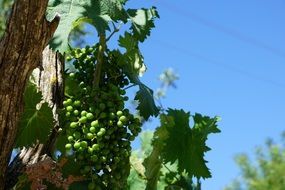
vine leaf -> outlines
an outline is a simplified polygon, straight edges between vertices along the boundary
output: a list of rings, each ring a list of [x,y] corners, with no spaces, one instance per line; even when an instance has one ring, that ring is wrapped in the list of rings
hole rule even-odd
[[[31,145],[37,141],[37,139],[40,143],[46,141],[51,130],[53,126],[53,117],[51,108],[49,108],[47,103],[43,103],[40,108],[40,109],[36,107],[41,100],[42,96],[37,90],[35,85],[30,82],[27,86],[24,94],[25,108],[19,124],[19,129],[18,136],[16,142],[15,147],[19,147]]]
[[[116,53],[118,54],[119,60],[119,64],[123,69],[124,72],[128,77],[132,83],[137,85],[139,86],[139,90],[136,94],[135,98],[139,103],[137,109],[140,113],[140,115],[144,117],[147,121],[150,116],[157,116],[159,112],[159,110],[155,104],[152,90],[141,82],[139,78],[140,75],[144,72],[146,67],[145,66],[143,59],[143,57],[140,52],[138,46],[138,42],[131,33],[125,32],[124,36],[120,36],[119,41],[119,46],[120,46],[126,49],[126,52],[123,54],[117,51]]]
[[[216,126],[217,118],[212,118],[198,114],[193,115],[194,125],[191,129],[189,125],[190,114],[188,111],[187,113],[182,110],[178,110],[168,109],[167,115],[161,115],[161,125],[155,133],[155,140],[153,141],[154,145],[161,146],[161,154],[165,163],[169,162],[172,164],[178,160],[178,171],[181,172],[186,171],[189,176],[194,176],[198,178],[207,178],[211,177],[211,173],[206,165],[207,162],[204,158],[204,153],[210,150],[206,145],[207,136],[212,133],[217,133],[221,131]],[[173,118],[170,121],[169,118]]]
[[[160,175],[160,170],[162,166],[162,162],[160,158],[160,149],[154,146],[152,151],[150,155],[144,160],[143,164],[145,167],[145,175],[147,179],[146,189],[144,190],[152,190],[157,189],[157,183],[159,179]]]
[[[68,50],[69,46],[68,39],[69,39],[69,35],[72,30],[75,26],[73,23],[77,20],[83,17],[84,17],[84,13],[85,11],[84,6],[86,6],[89,1],[73,0],[52,0],[49,2],[49,6],[47,10],[47,18],[48,20],[52,20],[57,14],[60,16],[60,22],[58,27],[51,41],[50,40],[50,45],[52,49],[55,49],[62,53],[67,50]]]
[[[150,116],[157,116],[159,112],[159,109],[156,107],[153,96],[153,90],[152,90],[143,84],[140,84],[139,87],[139,91],[136,93],[135,100],[138,100],[139,103],[137,108],[139,111],[140,115],[144,117],[147,121]]]
[[[155,27],[154,23],[154,19],[159,17],[156,7],[152,7],[149,9],[141,9],[135,10],[137,9],[131,9],[127,10],[127,12],[131,21],[132,21],[131,29],[135,38],[142,42],[149,36],[152,28]]]

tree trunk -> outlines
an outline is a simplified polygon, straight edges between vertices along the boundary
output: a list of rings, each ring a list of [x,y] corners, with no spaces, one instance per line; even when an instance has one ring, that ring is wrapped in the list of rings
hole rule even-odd
[[[59,120],[58,109],[60,109],[64,96],[63,77],[64,67],[64,63],[63,56],[60,55],[60,53],[55,53],[47,46],[43,52],[42,67],[34,70],[32,74],[33,82],[36,83],[38,89],[42,95],[42,99],[41,103],[47,102],[53,113],[54,126],[52,131],[49,136],[48,140],[43,144],[37,144],[32,147],[26,148],[24,147],[13,160],[9,165],[6,171],[5,189],[10,189],[15,186],[18,180],[18,177],[24,173],[26,173],[27,169],[40,162],[43,162],[47,159],[51,160],[52,155],[55,143],[58,133],[59,125],[60,127]]]
[[[35,1],[25,0],[16,0],[13,6],[6,30],[4,35],[0,42],[0,190],[4,189],[5,175],[7,167],[17,132],[18,121],[23,111],[23,95],[26,83],[32,71],[41,65],[42,53],[48,42],[52,36],[60,20],[57,18],[50,23],[46,20],[45,16],[48,0]]]

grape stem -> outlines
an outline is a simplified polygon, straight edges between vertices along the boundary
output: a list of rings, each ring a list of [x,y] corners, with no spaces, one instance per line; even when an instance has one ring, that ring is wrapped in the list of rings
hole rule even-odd
[[[110,40],[113,35],[118,32],[119,32],[120,28],[121,28],[122,22],[120,23],[118,27],[117,28],[113,22],[112,21],[113,27],[114,29],[112,33],[107,37],[106,42]]]
[[[97,57],[97,62],[95,70],[93,80],[94,78],[93,83],[93,87],[96,89],[98,89],[100,81],[101,76],[101,72],[103,63],[103,58],[106,47],[106,38],[105,33],[101,33],[99,36],[99,49]]]
[[[136,84],[135,84],[128,86],[123,89],[124,90],[126,90],[132,87],[136,86]]]

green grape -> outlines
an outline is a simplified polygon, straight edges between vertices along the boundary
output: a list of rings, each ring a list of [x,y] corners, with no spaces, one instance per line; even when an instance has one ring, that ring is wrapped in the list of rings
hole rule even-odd
[[[74,137],[72,136],[68,136],[68,141],[70,142],[74,141]]]
[[[88,112],[84,110],[81,112],[81,116],[86,116]]]
[[[73,113],[76,117],[77,116],[79,115],[79,111],[78,110],[74,110]]]
[[[70,115],[70,112],[66,112],[65,116],[68,117],[70,117],[71,113]]]
[[[100,150],[100,148],[99,144],[93,144],[92,147],[92,149],[96,151],[99,150]]]
[[[101,137],[105,134],[103,132],[99,131],[97,134],[98,137]]]
[[[98,126],[99,128],[99,121],[97,120],[91,122],[91,127],[97,128]]]
[[[117,123],[118,128],[119,127],[123,127],[123,125],[124,125],[122,121],[119,120]]]
[[[64,104],[62,105],[67,106],[72,104],[72,100],[70,99],[68,99],[62,103]]]
[[[123,122],[121,123],[126,123],[128,120],[126,116],[122,115],[121,117],[120,115],[119,121]]]
[[[81,143],[79,142],[75,142],[73,146],[75,149],[79,149],[81,147]]]
[[[70,72],[69,77],[74,78],[75,77],[75,73],[71,73]]]
[[[88,147],[88,153],[91,154],[92,154],[94,150],[93,149],[92,147]]]
[[[73,107],[72,106],[68,106],[67,105],[66,110],[69,112],[73,111]]]
[[[91,139],[94,137],[92,133],[87,133],[86,136],[86,138],[90,140]]]
[[[100,133],[101,131],[104,135],[106,133],[106,129],[104,128],[100,128]]]
[[[70,125],[71,128],[77,128],[78,127],[78,123],[76,122],[71,122]]]
[[[71,150],[72,148],[72,144],[69,143],[65,145],[66,150]]]
[[[82,116],[79,120],[79,122],[84,124],[85,123],[87,122],[87,117],[86,116]]]
[[[92,120],[94,117],[95,116],[91,113],[87,113],[86,115],[87,119]]]
[[[117,113],[116,113],[118,117],[122,116],[123,114],[123,112],[121,111],[117,111]]]
[[[81,141],[80,144],[80,146],[84,149],[88,147],[88,142],[86,141]]]
[[[96,128],[93,126],[92,127],[91,126],[89,130],[91,133],[95,133],[96,132]]]

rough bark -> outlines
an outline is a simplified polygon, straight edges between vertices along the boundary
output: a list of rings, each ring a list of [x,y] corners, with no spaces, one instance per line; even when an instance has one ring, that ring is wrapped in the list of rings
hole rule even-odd
[[[13,187],[17,182],[18,177],[24,173],[26,173],[27,169],[32,168],[36,163],[36,165],[40,162],[45,162],[46,159],[51,160],[53,150],[57,135],[58,135],[59,123],[58,109],[61,107],[62,99],[64,94],[63,89],[63,81],[64,61],[62,56],[58,53],[54,52],[47,46],[43,52],[42,67],[34,70],[32,74],[33,82],[35,82],[39,91],[41,92],[43,98],[41,103],[47,102],[52,109],[53,113],[54,126],[52,131],[46,143],[44,144],[36,144],[35,146],[27,148],[23,148],[17,156],[13,160],[9,165],[8,169],[6,173],[5,189],[9,189]]]
[[[35,1],[27,0],[16,0],[13,6],[6,30],[4,35],[0,42],[0,190],[4,189],[5,175],[10,156],[17,132],[17,125],[20,117],[23,111],[23,94],[26,83],[32,71],[41,64],[42,54],[43,51],[54,32],[58,24],[58,17],[52,22],[48,22],[45,18],[45,14],[48,2],[48,0]]]

